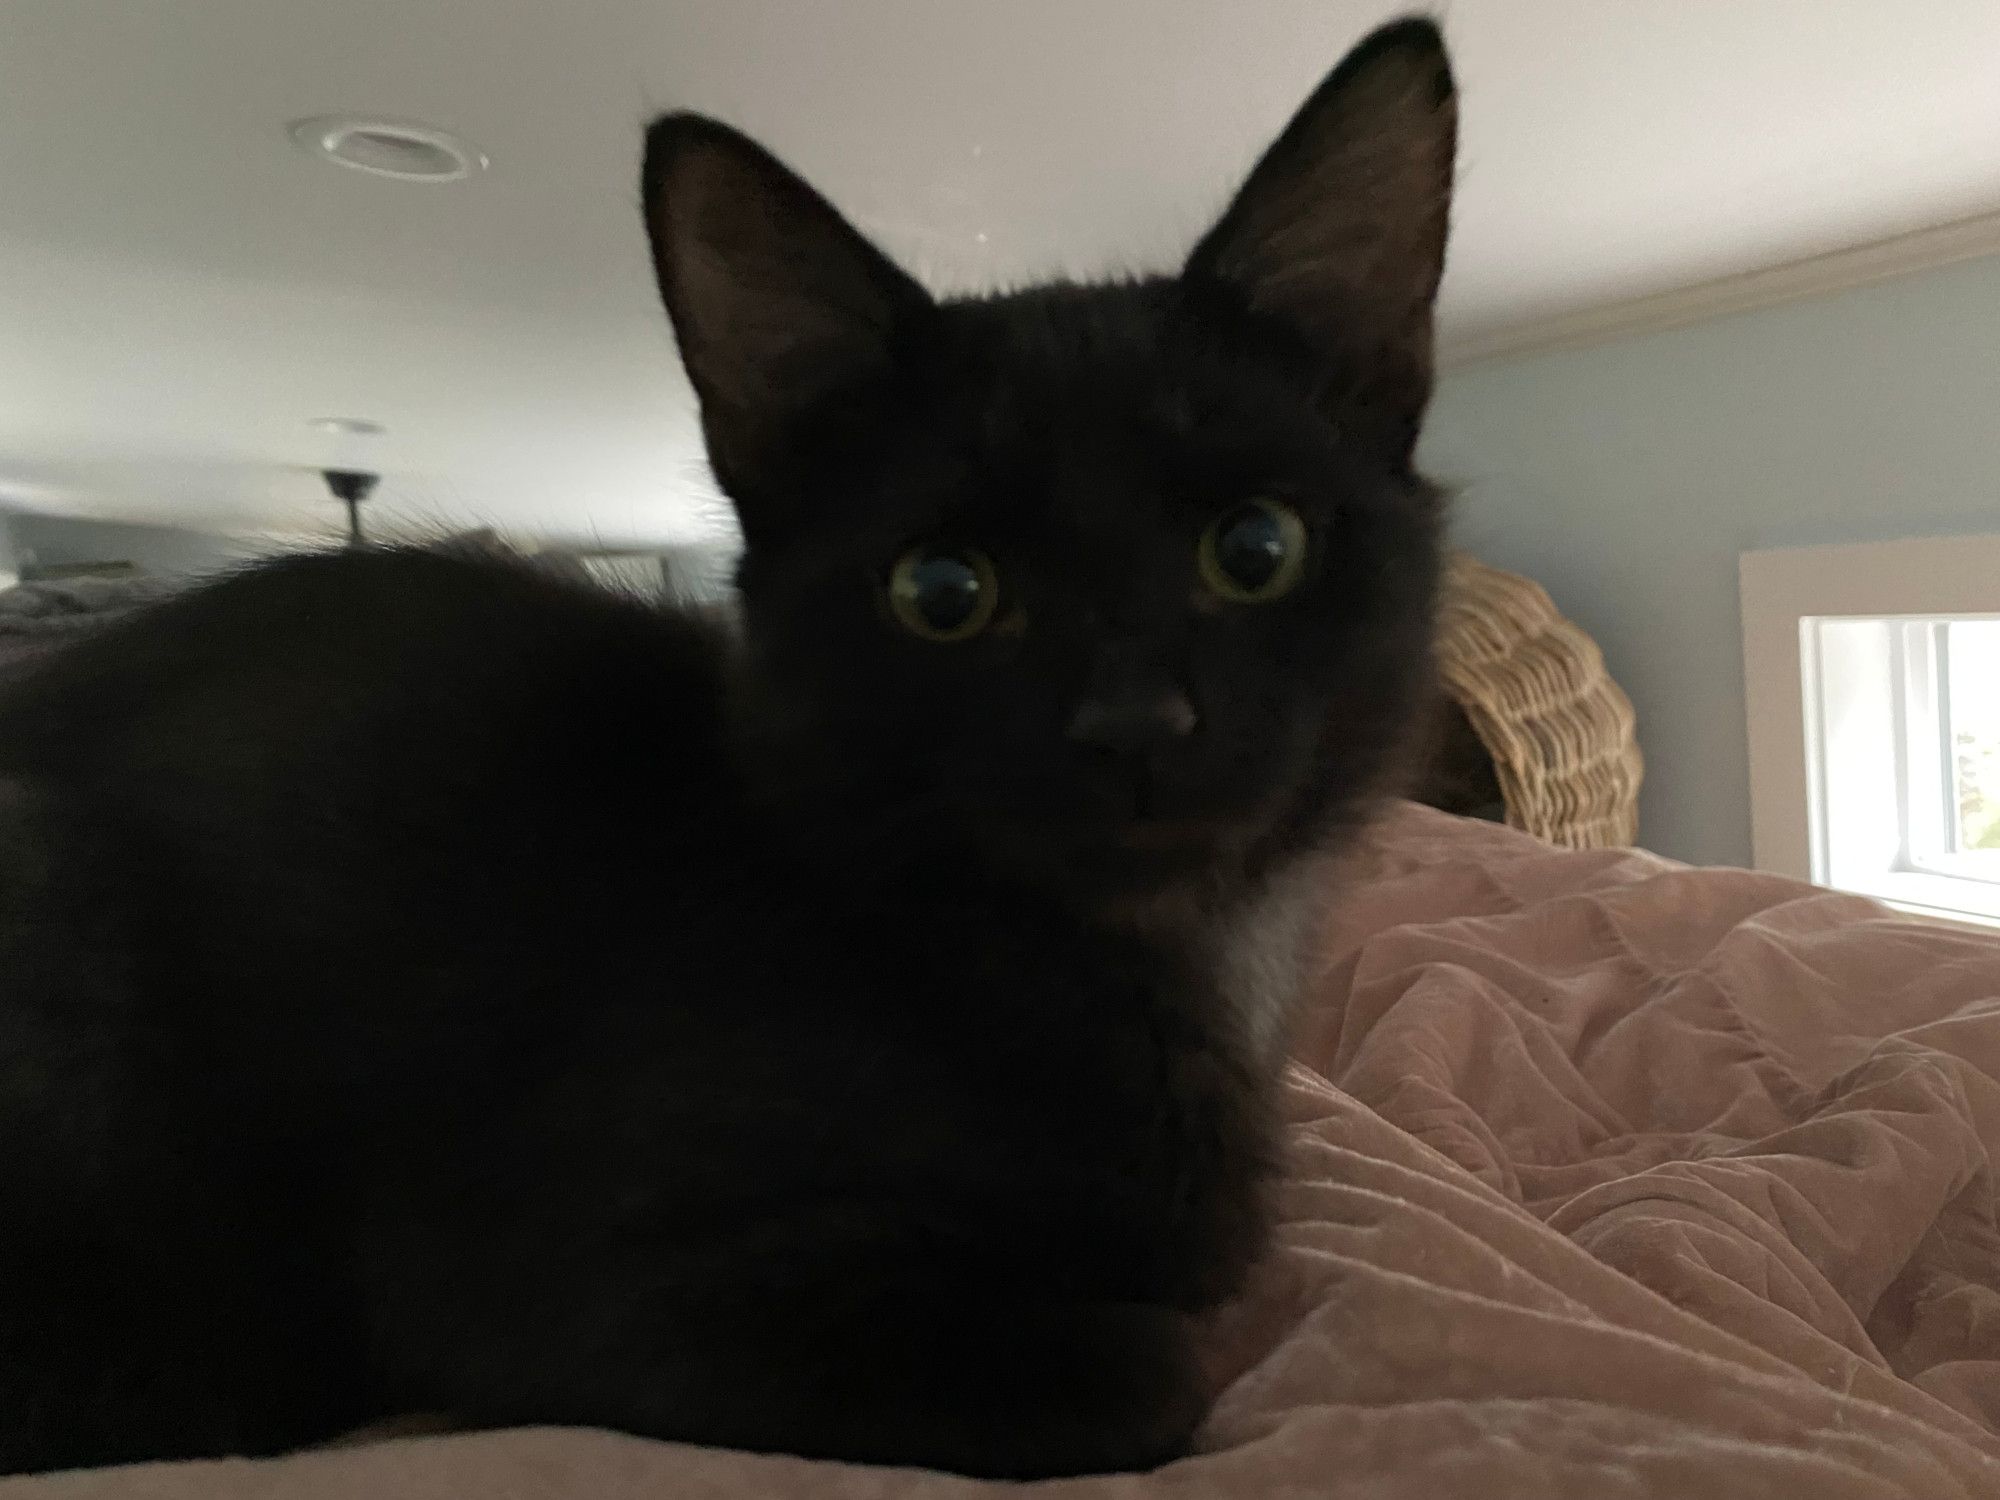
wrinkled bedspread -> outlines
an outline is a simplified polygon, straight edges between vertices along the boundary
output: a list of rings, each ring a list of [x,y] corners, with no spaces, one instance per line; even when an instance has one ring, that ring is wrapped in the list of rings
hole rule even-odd
[[[2000,1246],[1992,1156],[2000,1141],[2000,940],[1899,919],[1866,902],[1744,872],[1687,870],[1637,853],[1558,853],[1510,831],[1405,807],[1388,816],[1351,862],[1315,959],[1315,997],[1287,1085],[1293,1132],[1278,1251],[1214,1333],[1218,1398],[1201,1454],[1154,1474],[1052,1483],[1062,1497],[1362,1495],[1371,1500],[1653,1498],[2000,1497]],[[505,1495],[511,1500],[829,1496],[937,1500],[993,1488],[954,1478],[698,1450],[601,1433],[528,1431],[390,1442],[269,1462],[146,1468],[0,1484],[2,1497],[370,1497]]]

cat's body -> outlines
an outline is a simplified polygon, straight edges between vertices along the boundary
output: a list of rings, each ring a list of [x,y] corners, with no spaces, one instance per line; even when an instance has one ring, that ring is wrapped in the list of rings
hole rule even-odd
[[[474,1422],[582,1420],[751,1443],[703,1405],[722,1364],[755,1363],[760,1421],[883,1381],[968,1382],[1005,1407],[1037,1389],[1048,1354],[1008,1355],[1040,1296],[1196,1310],[1230,1289],[1255,1221],[1246,1203],[1267,1138],[1232,1032],[1203,1016],[1208,932],[1171,946],[1094,934],[1053,904],[980,877],[802,844],[788,809],[756,807],[720,735],[718,646],[677,618],[494,562],[395,553],[300,560],[207,591],[88,644],[12,697],[0,731],[6,846],[44,850],[45,870],[10,865],[0,889],[0,1137],[33,1153],[50,1201],[24,1203],[14,1170],[0,1182],[0,1413],[44,1403],[38,1436],[0,1420],[3,1465],[278,1448],[414,1409]],[[816,1445],[892,1454],[899,1442],[841,1421]],[[158,1425],[138,1427],[120,1388],[152,1391]],[[955,1355],[896,1348],[915,1331]]]
[[[770,158],[716,125],[677,117],[655,127],[646,177],[661,271],[720,477],[744,516],[743,638],[504,562],[396,550],[288,560],[121,621],[0,690],[0,1472],[155,1456],[277,1450],[415,1410],[467,1424],[573,1421],[712,1443],[1019,1476],[1144,1466],[1183,1451],[1205,1403],[1196,1320],[1239,1286],[1261,1236],[1287,952],[1251,941],[1300,860],[1366,806],[1420,701],[1439,540],[1435,495],[1410,472],[1449,169],[1449,87],[1435,33],[1419,24],[1367,43],[1310,105],[1179,279],[934,306]],[[1430,258],[1387,286],[1332,295],[1358,337],[1345,352],[1294,329],[1266,242],[1297,225],[1299,172],[1341,159],[1373,184],[1384,123],[1434,134],[1409,215]]]

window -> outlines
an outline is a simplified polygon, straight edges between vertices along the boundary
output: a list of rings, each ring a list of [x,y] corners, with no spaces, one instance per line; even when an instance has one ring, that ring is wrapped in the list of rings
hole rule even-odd
[[[1750,553],[1741,562],[1753,830],[1757,865],[1946,919],[2000,926],[2000,538],[1978,537]]]
[[[1928,836],[1915,857],[1928,868],[1990,883],[2000,882],[2000,618],[1936,622],[1926,640],[1928,681],[1933,684],[1933,738],[1928,747],[1939,768],[1940,815],[1935,837]]]
[[[1804,708],[1810,756],[1811,874],[1817,881],[1943,915],[2000,920],[2000,618],[1808,617],[1801,622]]]

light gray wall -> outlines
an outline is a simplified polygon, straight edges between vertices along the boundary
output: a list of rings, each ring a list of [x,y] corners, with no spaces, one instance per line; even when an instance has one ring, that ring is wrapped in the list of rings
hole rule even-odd
[[[1424,450],[1431,473],[1460,487],[1458,538],[1486,560],[1533,576],[1601,643],[1613,672],[1635,700],[1649,769],[1642,804],[1642,841],[1673,856],[1704,863],[1748,863],[1751,849],[1736,559],[1741,551],[1764,546],[2000,531],[2000,259],[1990,259],[1602,347],[1475,367],[1443,381]]]
[[[268,550],[249,540],[161,526],[15,513],[4,518],[15,556],[24,567],[30,560],[44,565],[128,561],[149,572],[171,575],[195,575],[214,571]]]

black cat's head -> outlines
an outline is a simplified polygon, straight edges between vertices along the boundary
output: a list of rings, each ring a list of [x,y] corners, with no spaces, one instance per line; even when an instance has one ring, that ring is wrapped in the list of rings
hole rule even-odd
[[[1340,822],[1383,782],[1426,688],[1441,525],[1437,493],[1411,468],[1431,379],[1431,311],[1442,267],[1455,140],[1455,89],[1437,30],[1410,19],[1365,39],[1309,99],[1175,277],[937,302],[769,153],[726,126],[689,114],[659,119],[648,136],[643,188],[660,285],[700,407],[712,468],[739,513],[747,547],[739,575],[757,732],[792,779],[880,831],[880,848],[944,870],[966,859],[1109,904],[1252,873]]]

